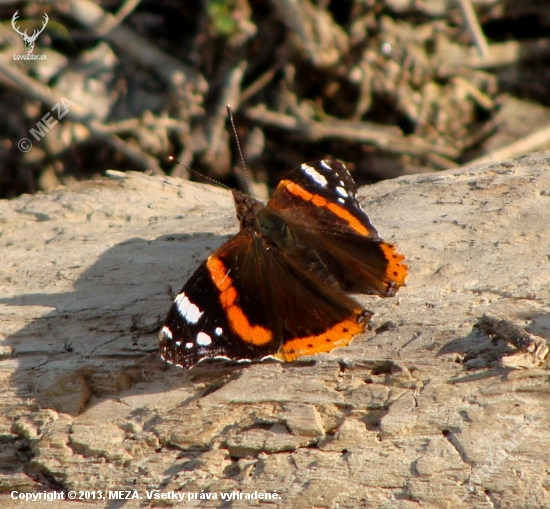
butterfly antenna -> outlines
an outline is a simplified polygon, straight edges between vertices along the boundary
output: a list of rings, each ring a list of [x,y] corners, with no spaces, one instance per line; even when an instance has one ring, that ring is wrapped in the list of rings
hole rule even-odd
[[[195,170],[184,163],[181,162],[173,156],[169,156],[168,159],[173,162],[177,163],[185,168],[190,172],[199,177],[207,180],[216,185],[224,188],[228,190],[232,188],[202,173]]]
[[[239,154],[242,164],[244,172],[246,184],[249,193],[250,195],[250,184],[248,175],[248,171],[246,166],[243,154],[237,132],[234,120],[233,111],[230,105],[228,103],[226,107],[234,136]]]

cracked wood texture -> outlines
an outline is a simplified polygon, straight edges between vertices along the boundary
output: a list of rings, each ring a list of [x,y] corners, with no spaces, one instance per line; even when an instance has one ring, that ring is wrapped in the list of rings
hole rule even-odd
[[[2,342],[0,353],[0,504],[29,508],[29,503],[10,499],[10,491],[77,490],[137,490],[144,500],[125,501],[125,507],[150,506],[145,490],[218,493],[218,500],[186,500],[184,507],[228,507],[219,494],[235,490],[277,492],[281,499],[261,502],[261,507],[324,508],[506,508],[550,508],[550,389],[548,364],[526,370],[504,369],[498,362],[515,352],[511,346],[488,335],[475,325],[485,312],[507,316],[538,336],[550,337],[550,153],[538,153],[515,160],[438,173],[403,177],[360,189],[361,201],[383,238],[396,242],[411,266],[407,285],[393,298],[358,297],[375,314],[374,330],[356,338],[349,347],[289,364],[269,363],[234,366],[223,362],[203,363],[189,371],[165,366],[156,352],[158,324],[170,306],[170,285],[176,292],[202,260],[238,228],[230,192],[177,179],[113,173],[112,177],[0,203],[0,331]],[[249,508],[259,501],[232,500],[231,508]],[[32,503],[33,508],[58,506],[45,501]],[[110,503],[87,501],[78,507],[104,505]]]

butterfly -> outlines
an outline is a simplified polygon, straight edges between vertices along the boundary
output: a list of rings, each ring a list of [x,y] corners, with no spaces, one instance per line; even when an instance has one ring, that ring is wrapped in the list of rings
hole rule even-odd
[[[408,268],[394,246],[381,238],[357,199],[357,186],[344,164],[338,161],[325,159],[302,164],[292,170],[279,184],[266,204],[236,189],[232,190],[240,231],[210,255],[195,271],[175,298],[159,334],[160,355],[170,363],[187,368],[204,359],[219,357],[241,361],[271,357],[283,361],[292,361],[301,356],[324,352],[349,344],[352,339],[366,329],[373,314],[347,294],[360,293],[391,297],[405,284]]]

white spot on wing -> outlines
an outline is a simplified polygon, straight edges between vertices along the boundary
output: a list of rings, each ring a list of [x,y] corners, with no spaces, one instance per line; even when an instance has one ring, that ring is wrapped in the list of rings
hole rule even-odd
[[[189,342],[185,344],[186,349],[192,349],[193,347],[193,343]]]
[[[223,333],[223,329],[220,327],[216,327],[215,331],[214,331],[217,336],[221,336]]]
[[[196,340],[197,344],[204,347],[209,346],[212,342],[212,338],[207,334],[203,332],[199,332],[197,335]]]
[[[340,196],[337,200],[339,203],[344,204],[345,202],[346,201],[342,198]]]
[[[347,197],[349,196],[345,189],[342,187],[337,186],[336,188],[336,192],[341,196],[343,197]]]
[[[302,163],[301,167],[302,171],[318,184],[324,187],[326,187],[328,183],[326,178],[312,167],[308,165]]]
[[[186,294],[182,292],[176,296],[175,302],[177,306],[178,310],[180,314],[188,323],[192,324],[196,324],[202,315],[203,313],[195,304],[191,303]]]
[[[176,341],[175,344],[178,348],[179,347],[181,346],[181,341]]]
[[[161,335],[165,337],[164,338],[171,340],[173,336],[170,330],[167,326],[163,326],[161,330]]]
[[[326,160],[321,160],[320,162],[320,166],[322,166],[325,170],[332,171],[332,169],[331,167]]]

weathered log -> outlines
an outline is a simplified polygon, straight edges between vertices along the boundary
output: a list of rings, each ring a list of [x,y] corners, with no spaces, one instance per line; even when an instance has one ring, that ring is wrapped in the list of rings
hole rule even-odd
[[[233,508],[252,507],[251,493],[278,493],[265,506],[301,508],[416,507],[550,507],[548,468],[550,461],[550,391],[548,363],[522,370],[502,366],[502,359],[514,353],[513,346],[476,326],[484,313],[507,317],[541,338],[550,338],[550,154],[540,153],[509,161],[433,174],[408,176],[360,189],[365,209],[385,240],[396,242],[411,267],[407,286],[391,299],[362,296],[358,299],[375,312],[374,330],[355,339],[348,347],[289,364],[263,363],[236,366],[217,362],[203,363],[188,371],[165,365],[156,353],[158,324],[170,306],[169,284],[176,292],[204,257],[238,228],[229,191],[165,177],[112,173],[112,177],[0,203],[0,268],[1,402],[0,501],[12,507],[29,507],[29,501],[12,499],[12,493],[79,490],[129,490],[148,506],[148,496],[182,494],[187,507],[226,507],[231,495]],[[41,498],[32,507],[55,507]]]

